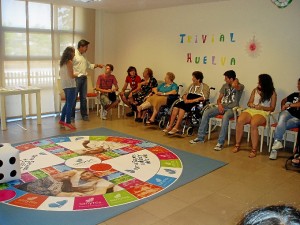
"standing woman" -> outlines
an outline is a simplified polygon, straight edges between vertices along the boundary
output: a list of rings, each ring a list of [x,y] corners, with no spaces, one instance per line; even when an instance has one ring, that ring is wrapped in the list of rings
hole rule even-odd
[[[74,73],[73,68],[73,64],[72,60],[73,60],[75,54],[75,50],[74,48],[69,46],[64,51],[61,58],[60,63],[60,72],[59,72],[61,80],[61,84],[62,88],[64,91],[66,100],[62,110],[61,117],[60,121],[59,122],[60,125],[65,127],[66,130],[73,130],[77,129],[71,124],[71,116],[72,110],[74,106],[76,97],[76,83],[75,78],[77,77]]]
[[[234,149],[231,151],[235,153],[240,150],[240,145],[243,133],[243,128],[245,124],[250,124],[250,131],[251,135],[252,149],[249,155],[249,158],[257,157],[256,156],[259,136],[258,127],[262,125],[266,124],[267,118],[270,112],[274,112],[276,105],[277,97],[271,76],[267,74],[261,74],[258,78],[258,85],[252,92],[249,100],[247,104],[249,108],[243,111],[239,117],[237,122],[236,129],[236,143]]]

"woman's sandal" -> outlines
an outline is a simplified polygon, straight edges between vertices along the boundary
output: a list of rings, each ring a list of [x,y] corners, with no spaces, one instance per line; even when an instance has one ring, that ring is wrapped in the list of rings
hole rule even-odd
[[[173,128],[172,130],[167,133],[170,135],[172,135],[177,133],[178,132],[180,131],[176,128]]]
[[[240,151],[240,146],[239,145],[235,145],[235,146],[232,150],[233,153],[236,153]]]
[[[167,127],[162,131],[165,133],[167,133],[172,130],[172,127]]]
[[[256,157],[257,153],[258,152],[254,149],[253,148],[250,152],[248,157],[251,158],[252,158]]]
[[[151,125],[155,124],[155,121],[151,121],[150,119],[147,121],[146,122],[147,125]]]

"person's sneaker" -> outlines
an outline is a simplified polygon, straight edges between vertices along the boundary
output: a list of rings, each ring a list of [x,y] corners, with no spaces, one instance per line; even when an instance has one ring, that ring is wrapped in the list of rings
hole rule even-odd
[[[134,112],[133,111],[125,114],[127,115],[125,116],[129,117],[133,117],[134,116]]]
[[[88,116],[84,116],[82,119],[85,121],[89,121],[89,117]]]
[[[199,139],[200,138],[196,138],[194,139],[189,141],[190,144],[203,143],[205,142]]]
[[[64,125],[66,130],[76,130],[76,127],[71,124],[65,123]]]
[[[283,147],[283,146],[281,142],[282,141],[276,140],[275,141],[272,147],[272,150],[276,150],[284,148]]]
[[[214,148],[214,150],[219,151],[221,151],[223,147],[223,145],[219,143],[217,143],[217,144]]]
[[[65,126],[65,122],[64,122],[60,120],[59,122],[60,128],[64,128]]]
[[[277,158],[277,150],[272,150],[270,154],[269,159],[274,160],[278,159]]]
[[[108,110],[103,110],[102,115],[102,119],[106,120],[108,118],[106,117],[108,112],[106,111]]]

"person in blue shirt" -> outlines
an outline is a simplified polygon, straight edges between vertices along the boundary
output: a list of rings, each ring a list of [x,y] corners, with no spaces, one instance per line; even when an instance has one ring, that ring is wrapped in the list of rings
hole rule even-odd
[[[165,77],[165,81],[156,88],[154,88],[152,93],[150,97],[147,98],[145,102],[138,106],[137,110],[140,112],[148,108],[153,107],[153,111],[152,115],[146,123],[147,124],[153,124],[156,116],[158,113],[161,106],[167,104],[167,98],[169,95],[173,95],[178,93],[178,88],[179,90],[178,84],[174,83],[175,75],[171,72],[167,72]]]

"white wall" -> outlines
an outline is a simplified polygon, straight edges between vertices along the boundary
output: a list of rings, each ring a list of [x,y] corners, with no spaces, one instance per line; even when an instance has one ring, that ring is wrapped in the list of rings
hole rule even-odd
[[[177,83],[187,85],[191,83],[191,73],[195,70],[200,70],[205,74],[204,82],[219,89],[224,82],[223,72],[230,69],[235,70],[239,79],[246,87],[243,105],[245,106],[251,91],[257,84],[257,76],[262,73],[267,73],[272,76],[278,95],[278,106],[281,99],[291,92],[296,91],[297,80],[300,76],[300,46],[299,42],[300,32],[299,22],[300,18],[300,2],[295,0],[287,8],[279,9],[269,0],[231,0],[222,2],[210,3],[118,14],[109,14],[97,10],[96,33],[96,61],[100,60],[104,63],[111,63],[115,65],[115,73],[122,87],[128,66],[136,66],[141,76],[145,67],[152,68],[156,77],[161,80],[166,72],[171,71],[175,73]],[[255,36],[261,47],[260,54],[256,57],[249,56],[246,50],[248,42]],[[207,64],[186,63],[188,53],[202,58],[207,55]],[[180,33],[191,35],[198,35],[198,43],[180,43]],[[230,65],[227,61],[233,56],[236,60],[236,65]],[[208,35],[206,44],[201,43],[201,35]],[[225,34],[225,42],[219,41],[220,34]],[[212,65],[211,60],[212,55],[216,57],[216,65]],[[234,33],[234,42],[230,41],[230,33]],[[226,62],[222,66],[221,57],[226,57]],[[211,41],[214,34],[214,43]]]

